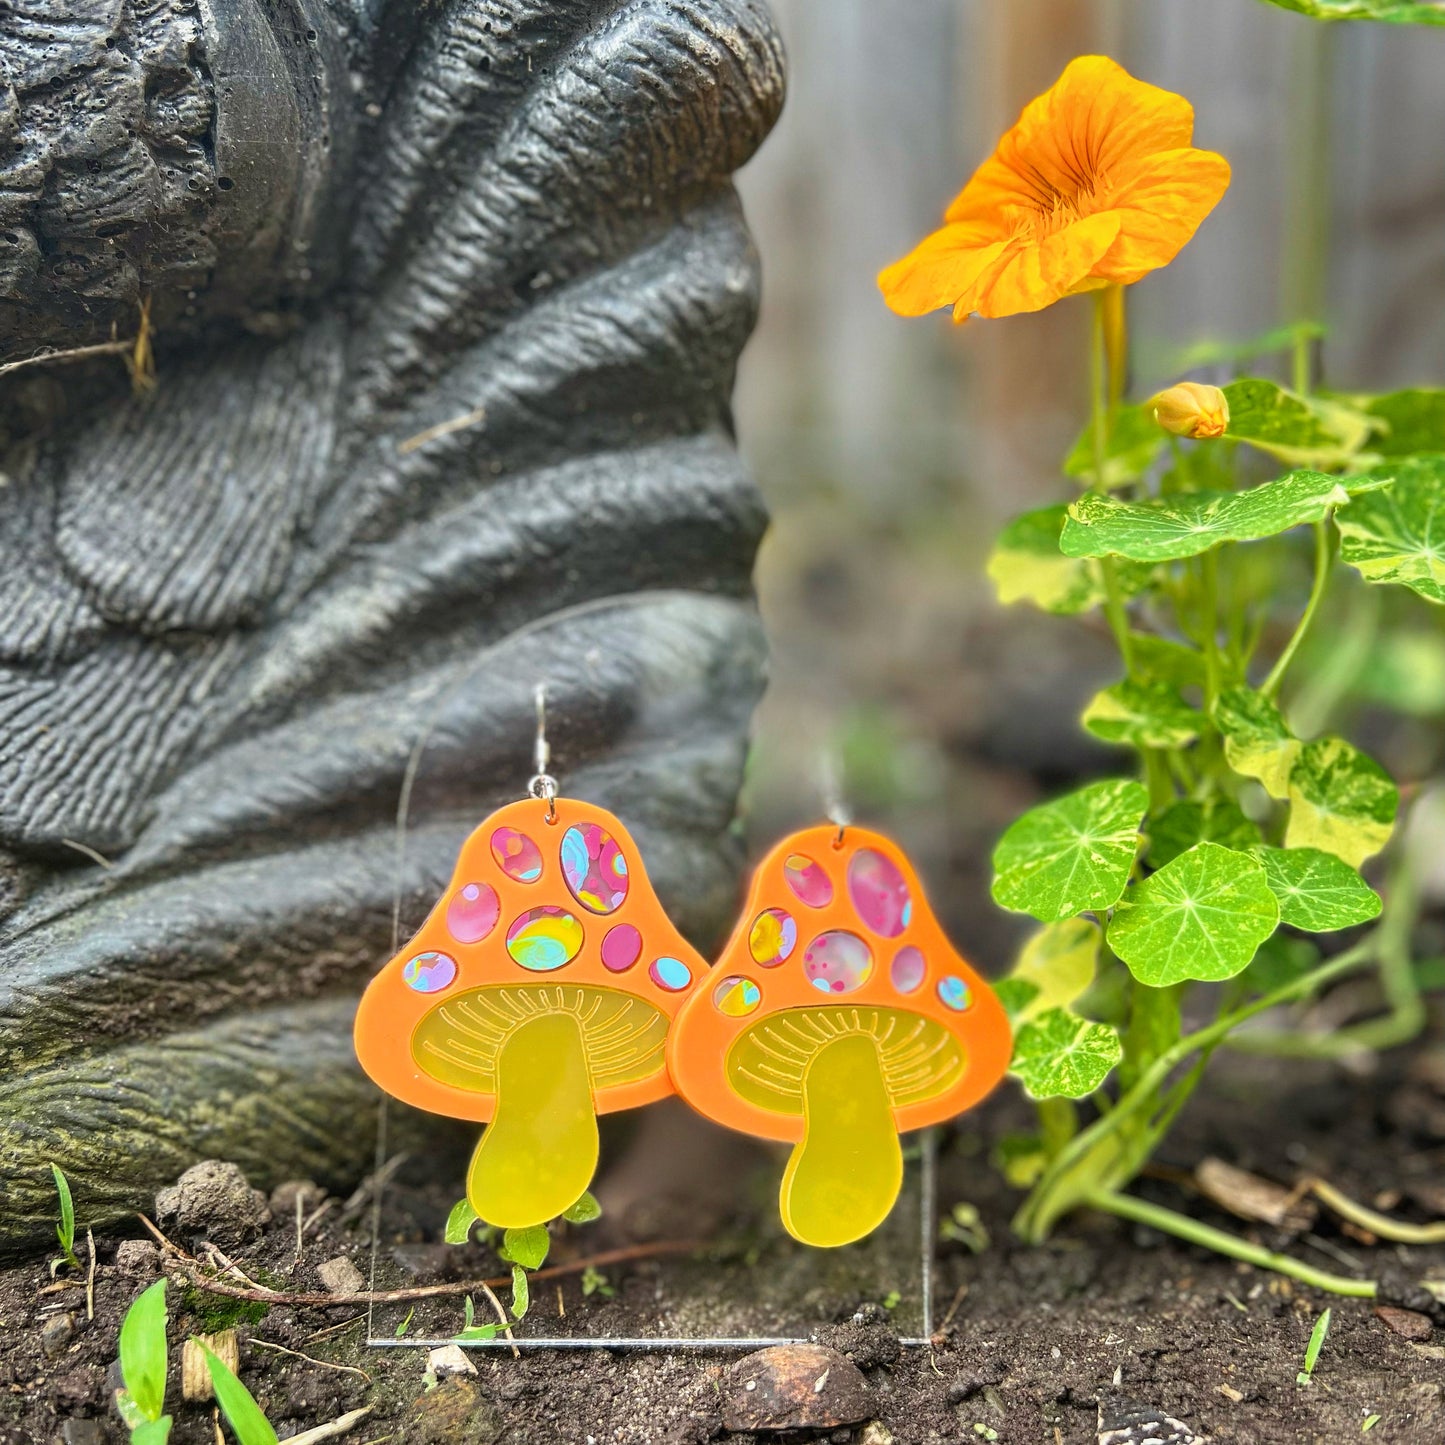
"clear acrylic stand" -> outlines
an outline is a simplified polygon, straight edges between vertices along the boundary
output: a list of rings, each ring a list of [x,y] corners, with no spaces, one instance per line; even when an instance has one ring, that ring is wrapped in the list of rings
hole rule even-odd
[[[809,1330],[864,1302],[886,1303],[905,1346],[927,1345],[932,1335],[936,1181],[936,1130],[905,1138],[905,1177],[899,1201],[889,1219],[869,1238],[842,1249],[813,1250],[788,1238],[776,1216],[775,1194],[783,1155],[758,1146],[754,1169],[736,1171],[737,1195],[758,1218],[745,1237],[721,1234],[697,1255],[655,1255],[646,1286],[634,1284],[625,1301],[631,1324],[642,1311],[656,1323],[656,1332],[616,1331],[608,1326],[614,1311],[602,1297],[580,1298],[575,1275],[568,1281],[571,1303],[565,1306],[551,1279],[533,1282],[531,1307],[523,1320],[511,1323],[512,1339],[457,1340],[463,1321],[461,1295],[455,1294],[368,1307],[366,1345],[375,1348],[432,1348],[455,1343],[466,1349],[750,1350],[807,1340]],[[378,1269],[388,1231],[388,1195],[396,1192],[389,1182],[379,1185],[372,1204],[371,1290],[376,1290]],[[500,1272],[482,1246],[471,1246],[478,1258],[475,1267],[453,1258],[452,1267],[468,1278]],[[378,1171],[389,1156],[384,1104],[378,1128]],[[440,1241],[445,1218],[420,1220],[428,1241]],[[478,1291],[475,1319],[483,1324],[495,1318]],[[649,1288],[644,1308],[638,1298]]]

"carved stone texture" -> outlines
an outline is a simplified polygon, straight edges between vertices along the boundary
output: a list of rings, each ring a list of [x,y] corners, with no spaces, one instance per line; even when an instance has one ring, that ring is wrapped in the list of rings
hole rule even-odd
[[[731,908],[737,860],[726,838],[764,656],[748,578],[764,512],[735,452],[727,405],[736,359],[755,318],[758,267],[729,177],[763,139],[782,101],[782,52],[761,0],[9,0],[0,10],[0,362],[131,334],[145,296],[157,329],[159,385],[135,397],[116,359],[32,366],[0,376],[0,1248],[48,1236],[56,1210],[47,1160],[67,1170],[82,1218],[98,1221],[139,1206],[198,1157],[233,1159],[254,1183],[355,1177],[371,1146],[375,1099],[351,1060],[353,999],[400,930],[420,922],[468,829],[526,780],[534,684],[548,682],[554,761],[568,789],[624,816],[680,926],[706,938]]]

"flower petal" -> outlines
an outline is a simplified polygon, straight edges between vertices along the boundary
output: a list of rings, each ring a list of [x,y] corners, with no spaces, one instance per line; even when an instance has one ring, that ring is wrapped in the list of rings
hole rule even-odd
[[[1084,218],[1021,248],[979,288],[981,295],[977,311],[987,318],[1040,310],[1065,296],[1091,287],[1098,262],[1109,250],[1119,232],[1119,217],[1112,211]]]
[[[1084,207],[1106,174],[1137,164],[1154,153],[1188,147],[1193,131],[1193,108],[1184,97],[1137,80],[1109,57],[1084,55],[1072,61],[1052,88],[1026,106],[1015,126],[1003,136],[993,156],[984,162],[946,211],[947,221],[987,218],[999,206],[1020,205],[1050,210],[1059,198]]]
[[[944,307],[954,307],[966,301],[965,316],[975,308],[971,301],[978,279],[998,260],[1009,244],[996,233],[971,225],[948,225],[926,237],[913,251],[878,274],[878,283],[888,306],[899,315],[916,316]]]
[[[1229,184],[1231,172],[1227,160],[1212,152],[1186,148],[1158,154],[1119,178],[1104,202],[1121,223],[1116,241],[1098,266],[1098,274],[1111,282],[1130,284],[1171,261],[1222,197]]]

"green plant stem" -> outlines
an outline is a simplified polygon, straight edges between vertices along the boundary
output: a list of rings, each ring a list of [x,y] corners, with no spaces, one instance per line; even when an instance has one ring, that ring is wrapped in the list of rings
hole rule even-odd
[[[1289,1256],[1260,1248],[1235,1235],[1212,1227],[1170,1209],[1113,1190],[1097,1190],[1083,1201],[1090,1206],[1145,1225],[1220,1253],[1293,1278],[1320,1290],[1349,1297],[1372,1298],[1378,1293],[1375,1281],[1353,1279],[1319,1271]]]
[[[1090,354],[1091,425],[1094,459],[1094,491],[1101,493],[1106,491],[1106,470],[1110,415],[1109,396],[1110,382],[1105,370],[1123,371],[1123,358],[1116,359],[1113,368],[1106,368],[1106,352],[1107,290],[1093,292],[1092,322],[1089,348]],[[1106,555],[1098,560],[1105,593],[1105,612],[1127,674],[1132,677],[1134,670],[1133,653],[1126,610],[1115,558]]]
[[[1066,1098],[1043,1099],[1037,1102],[1037,1111],[1040,1122],[1045,1152],[1052,1157],[1078,1133],[1077,1109],[1073,1101]]]
[[[1220,661],[1218,639],[1219,562],[1218,549],[1210,549],[1204,553],[1201,560],[1202,574],[1202,637],[1206,662],[1205,713],[1211,717],[1220,689]]]
[[[1253,1001],[1221,1015],[1213,1023],[1182,1038],[1153,1062],[1121,1097],[1115,1107],[1077,1135],[1050,1163],[1015,1216],[1014,1229],[1026,1242],[1038,1243],[1045,1239],[1056,1219],[1076,1206],[1100,1184],[1098,1177],[1087,1178],[1069,1189],[1070,1176],[1076,1172],[1095,1175],[1110,1174],[1110,1187],[1121,1187],[1131,1175],[1131,1154],[1116,1137],[1128,1124],[1140,1135],[1139,1116],[1154,1108],[1172,1071],[1192,1055],[1212,1051],[1235,1029],[1255,1015],[1319,990],[1326,984],[1376,959],[1377,940],[1372,933],[1346,952]],[[1176,1111],[1186,1095],[1170,1101]]]
[[[1292,636],[1260,689],[1265,697],[1273,699],[1277,694],[1286,672],[1298,651],[1319,609],[1328,586],[1331,569],[1331,553],[1330,518],[1328,514],[1324,519],[1314,525],[1315,541],[1315,561],[1313,582],[1305,610]]]

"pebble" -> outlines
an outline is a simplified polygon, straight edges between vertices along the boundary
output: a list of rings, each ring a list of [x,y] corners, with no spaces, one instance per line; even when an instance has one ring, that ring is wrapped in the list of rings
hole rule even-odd
[[[838,1351],[817,1344],[778,1345],[746,1356],[729,1369],[723,1387],[723,1423],[728,1430],[753,1431],[828,1428],[859,1423],[874,1414],[862,1373]]]
[[[1185,1423],[1152,1406],[1130,1399],[1116,1396],[1099,1402],[1097,1445],[1204,1445],[1204,1439]]]
[[[1377,1306],[1373,1313],[1394,1333],[1412,1341],[1424,1341],[1429,1339],[1433,1332],[1433,1325],[1429,1316],[1412,1310],[1387,1306]]]
[[[474,1375],[478,1373],[475,1366],[466,1353],[459,1345],[451,1344],[431,1350],[428,1355],[428,1369],[439,1378],[454,1375]]]
[[[241,1242],[255,1235],[271,1217],[265,1196],[251,1186],[242,1172],[234,1163],[207,1159],[187,1169],[174,1184],[159,1191],[154,1199],[157,1222],[172,1224],[187,1235],[201,1235],[222,1245]]]
[[[74,1317],[67,1311],[50,1316],[45,1322],[41,1330],[41,1344],[47,1358],[56,1358],[66,1349],[75,1333]]]
[[[358,1292],[364,1287],[365,1281],[363,1276],[351,1259],[343,1255],[326,1261],[318,1266],[318,1274],[324,1286],[333,1294],[350,1294]]]
[[[146,1239],[127,1239],[118,1244],[114,1259],[114,1266],[122,1272],[141,1275],[153,1275],[158,1273],[160,1268],[160,1254],[157,1245]]]
[[[865,1426],[858,1439],[858,1445],[894,1445],[895,1438],[892,1433],[881,1421],[873,1420]]]
[[[64,1445],[106,1445],[106,1436],[102,1425],[99,1420],[78,1418],[65,1421],[61,1429],[61,1439]]]

